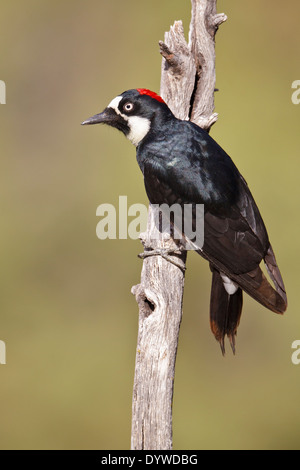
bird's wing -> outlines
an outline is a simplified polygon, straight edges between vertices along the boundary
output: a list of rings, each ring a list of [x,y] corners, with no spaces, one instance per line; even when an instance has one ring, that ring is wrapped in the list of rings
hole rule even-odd
[[[241,177],[238,181],[238,198],[224,214],[214,213],[213,209],[209,209],[205,212],[204,225],[204,233],[205,233],[203,250],[209,258],[213,257],[224,264],[230,273],[239,274],[249,272],[256,268],[265,256],[269,246],[268,236],[261,216],[254,200],[244,180]]]
[[[203,256],[212,261],[217,261],[225,267],[227,274],[233,273],[237,274],[249,272],[256,268],[265,255],[269,245],[268,237],[260,214],[248,188],[241,176],[238,180],[238,198],[222,211],[222,207],[217,207],[209,201],[205,200],[194,181],[184,183],[173,173],[170,178],[164,166],[158,164],[153,159],[148,159],[143,168],[145,186],[147,194],[151,203],[156,204],[164,203],[171,205],[175,203],[184,204],[204,203],[204,244],[201,248]]]
[[[223,208],[210,199],[206,200],[198,190],[194,173],[192,180],[189,182],[187,176],[184,181],[173,176],[176,172],[169,175],[165,165],[161,165],[153,157],[144,162],[143,169],[145,186],[147,194],[151,203],[156,204],[164,203],[171,205],[175,203],[186,204],[204,203],[205,208],[204,223],[204,243],[197,252],[206,259],[220,272],[225,274],[256,300],[271,310],[281,313],[285,311],[287,304],[284,285],[274,255],[270,267],[268,261],[272,250],[264,224],[255,202],[245,181],[239,173],[236,182],[236,198]],[[264,258],[276,289],[275,291],[263,274],[259,265]]]

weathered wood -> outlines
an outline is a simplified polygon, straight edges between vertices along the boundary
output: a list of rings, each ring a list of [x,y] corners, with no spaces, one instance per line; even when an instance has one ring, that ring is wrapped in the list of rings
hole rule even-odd
[[[191,120],[201,127],[207,130],[216,122],[218,115],[214,112],[214,94],[216,77],[215,70],[215,34],[220,24],[227,20],[226,14],[216,14],[216,1],[213,0],[199,1],[192,1],[192,16],[189,37],[189,46],[195,62],[197,76],[196,77],[197,83],[195,88],[194,99],[191,115]]]
[[[148,449],[164,450],[172,449],[172,405],[174,385],[175,365],[182,311],[186,251],[171,256],[182,265],[182,269],[167,261],[161,256],[152,256],[144,259],[140,284],[131,288],[139,307],[139,326],[133,395],[131,448],[135,450],[140,449]],[[164,38],[164,42],[160,41],[160,51],[163,57],[160,94],[177,118],[190,119],[208,130],[218,117],[214,112],[215,66],[214,35],[219,24],[226,20],[226,15],[216,15],[216,0],[192,0],[192,15],[188,45],[185,39],[181,21],[176,21]],[[159,239],[157,229],[154,222],[154,209],[150,204],[149,211],[147,232],[140,235],[145,251],[156,249],[178,250],[177,246],[170,235],[166,234]]]
[[[160,256],[154,256],[144,259],[141,277],[141,283],[137,286],[133,287],[132,291],[135,295],[139,306],[139,326],[133,397],[132,435],[131,449],[172,449],[172,408],[173,386],[175,371],[175,363],[182,310],[184,276],[183,271]],[[155,211],[150,208],[147,232],[141,236],[144,247],[172,249],[177,248],[170,236],[161,241],[156,239],[157,229],[153,220]],[[186,252],[181,255],[181,261],[185,264]]]

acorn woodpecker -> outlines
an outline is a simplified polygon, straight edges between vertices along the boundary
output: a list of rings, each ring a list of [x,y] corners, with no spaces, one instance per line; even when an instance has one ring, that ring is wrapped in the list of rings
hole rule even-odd
[[[283,313],[287,307],[287,298],[284,285],[266,229],[260,213],[246,182],[231,159],[207,132],[192,122],[177,119],[160,96],[146,89],[133,89],[124,92],[112,100],[103,112],[86,120],[82,124],[105,123],[120,130],[137,147],[137,160],[144,177],[145,188],[151,204],[204,204],[204,244],[195,250],[209,262],[212,273],[212,281],[210,307],[210,321],[212,333],[219,342],[224,355],[224,337],[228,336],[233,352],[235,351],[235,337],[239,323],[242,309],[242,290],[264,306],[276,313]],[[260,267],[262,259],[275,289],[271,286]]]

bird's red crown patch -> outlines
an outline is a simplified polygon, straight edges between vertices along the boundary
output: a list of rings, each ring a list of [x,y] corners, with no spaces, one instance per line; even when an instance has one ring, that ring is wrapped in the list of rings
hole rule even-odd
[[[150,97],[155,99],[160,102],[165,103],[165,102],[159,95],[154,92],[153,92],[148,89],[140,89],[140,88],[136,90],[142,95],[145,95],[150,96]]]

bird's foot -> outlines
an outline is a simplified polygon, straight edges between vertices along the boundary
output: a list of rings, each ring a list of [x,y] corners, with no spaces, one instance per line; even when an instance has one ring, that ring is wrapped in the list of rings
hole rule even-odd
[[[184,262],[182,260],[178,259],[178,261],[174,259],[174,255],[181,255],[182,253],[181,249],[175,250],[162,249],[164,248],[160,249],[155,249],[143,252],[138,255],[139,258],[144,259],[151,256],[160,256],[166,260],[179,268],[184,272],[186,271],[186,267]]]

